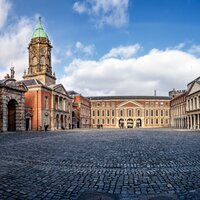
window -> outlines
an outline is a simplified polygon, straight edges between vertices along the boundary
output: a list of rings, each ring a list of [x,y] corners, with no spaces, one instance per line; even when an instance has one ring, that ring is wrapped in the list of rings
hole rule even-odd
[[[161,119],[161,124],[163,124],[163,119]]]
[[[43,55],[40,59],[40,64],[43,65],[45,64],[45,57]]]
[[[116,111],[112,110],[112,116],[115,116],[115,112]]]
[[[148,124],[148,119],[146,119],[146,124]]]
[[[158,107],[158,102],[156,102],[156,107]]]
[[[106,115],[105,114],[103,109],[102,112],[102,116]]]
[[[145,106],[148,107],[149,106],[149,102],[145,102]]]
[[[163,103],[162,101],[160,104],[160,105],[162,108],[164,104]]]
[[[146,116],[148,116],[148,110],[146,110]]]
[[[100,116],[100,112],[101,111],[97,110],[97,116]]]
[[[95,116],[95,111],[93,111],[93,116]]]
[[[33,57],[33,65],[37,65],[37,58],[35,57]]]
[[[107,119],[107,124],[109,124],[109,119]]]
[[[45,96],[45,109],[48,109],[48,96]]]
[[[156,116],[158,116],[158,110],[156,110]]]
[[[152,109],[151,112],[151,116],[155,115],[154,114]]]
[[[97,103],[97,107],[100,107],[100,103]]]
[[[151,124],[153,124],[153,119],[151,119]]]
[[[154,106],[154,102],[151,102],[151,107],[153,107]]]
[[[100,124],[100,119],[97,120],[98,124]]]
[[[110,114],[109,110],[107,110],[107,116],[111,115]]]
[[[168,116],[168,110],[166,110],[166,116]]]
[[[158,124],[158,119],[156,117],[156,124]]]
[[[115,121],[116,120],[112,119],[112,123],[114,126],[115,122]]]
[[[123,110],[120,110],[120,116],[123,117]]]
[[[161,112],[161,116],[164,116],[164,113],[162,109]]]
[[[95,119],[93,119],[93,124],[95,124]]]
[[[102,120],[102,124],[106,123],[105,122],[103,118]]]
[[[166,124],[168,124],[168,119],[166,119]]]
[[[128,116],[131,117],[132,115],[132,111],[130,110],[128,110]]]
[[[137,115],[139,118],[140,114],[140,110],[137,111]]]

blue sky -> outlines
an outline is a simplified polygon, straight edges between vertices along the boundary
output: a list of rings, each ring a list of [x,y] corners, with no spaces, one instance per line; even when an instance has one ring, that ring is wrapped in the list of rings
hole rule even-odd
[[[15,66],[18,80],[22,77],[24,69],[28,67],[27,47],[37,22],[37,17],[42,16],[43,25],[48,34],[53,45],[53,68],[56,73],[59,82],[63,83],[67,90],[73,89],[85,95],[153,95],[153,91],[156,89],[158,95],[167,95],[167,92],[173,88],[182,89],[186,88],[186,84],[196,77],[200,75],[200,27],[199,23],[200,19],[200,0],[109,0],[61,0],[57,1],[51,0],[0,0],[0,42],[2,47],[0,47],[0,71],[2,76],[9,70],[10,64]],[[9,51],[4,52],[5,48]],[[20,47],[17,47],[17,41]]]

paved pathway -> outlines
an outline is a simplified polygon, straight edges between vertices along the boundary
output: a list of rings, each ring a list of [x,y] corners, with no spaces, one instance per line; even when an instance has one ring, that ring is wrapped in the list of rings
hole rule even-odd
[[[7,133],[0,134],[0,199],[57,199],[74,200],[83,199],[84,193],[113,194],[121,200],[126,200],[137,199],[141,200],[172,199],[200,199],[200,132],[153,129],[127,130],[121,130],[75,130],[63,132]]]

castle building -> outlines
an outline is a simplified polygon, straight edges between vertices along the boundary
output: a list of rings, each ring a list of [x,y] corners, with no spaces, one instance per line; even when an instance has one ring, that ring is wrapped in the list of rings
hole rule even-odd
[[[171,97],[149,96],[103,96],[101,97],[89,97],[91,104],[91,125],[93,128],[101,126],[108,128],[124,128],[147,127],[170,127],[170,103]]]
[[[29,63],[28,70],[24,72],[23,81],[22,79],[21,83],[25,84],[28,90],[25,94],[25,104],[27,112],[26,115],[26,130],[43,130],[46,126],[51,130],[66,129],[71,128],[72,120],[72,100],[69,96],[67,92],[62,84],[56,84],[56,79],[55,75],[52,71],[52,65],[51,54],[52,46],[49,39],[47,34],[42,27],[41,18],[39,18],[36,28],[33,34],[30,42],[28,47],[29,57]]]

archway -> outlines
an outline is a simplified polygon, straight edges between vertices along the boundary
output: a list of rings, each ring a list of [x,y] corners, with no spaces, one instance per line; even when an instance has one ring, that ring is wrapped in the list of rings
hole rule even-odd
[[[59,129],[59,115],[57,113],[56,118],[56,128]]]
[[[127,122],[127,128],[133,128],[133,119],[128,119]]]
[[[61,117],[61,129],[64,129],[64,119],[62,114]]]
[[[142,125],[142,120],[141,119],[137,119],[136,122],[136,127],[141,127]]]
[[[17,104],[16,100],[13,99],[9,101],[8,104],[7,109],[8,107],[8,123],[7,130],[10,131],[16,131],[16,104]]]
[[[124,128],[124,119],[119,119],[119,126],[120,128]]]

